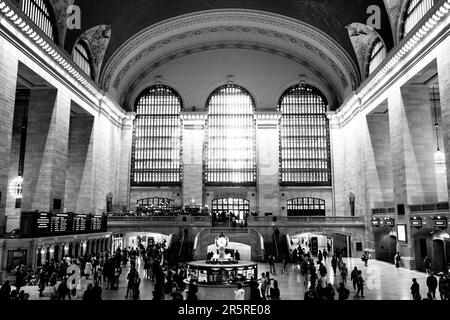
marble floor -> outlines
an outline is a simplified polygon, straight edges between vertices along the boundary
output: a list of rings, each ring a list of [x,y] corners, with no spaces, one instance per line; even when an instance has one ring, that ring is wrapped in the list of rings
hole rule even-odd
[[[383,262],[372,260],[369,261],[369,266],[365,267],[360,259],[346,259],[345,261],[350,271],[356,266],[358,269],[363,271],[363,276],[366,282],[364,294],[364,298],[357,297],[350,283],[346,286],[351,290],[350,299],[381,300],[412,300],[410,292],[410,288],[412,283],[412,278],[417,278],[420,285],[421,293],[422,297],[426,297],[427,290],[426,285],[426,274],[404,269],[398,269],[391,265]],[[288,274],[281,275],[281,265],[277,265],[277,275],[273,275],[272,278],[278,280],[281,293],[281,300],[302,300],[307,289],[307,285],[304,284],[304,279],[296,269],[291,265],[289,265]],[[125,300],[126,288],[126,276],[129,268],[125,268],[120,279],[118,290],[106,290],[106,283],[102,284],[103,290],[102,296],[104,300]],[[142,300],[152,300],[153,283],[151,280],[143,279],[140,289]],[[50,287],[44,293],[44,297],[39,297],[37,287],[24,287],[23,290],[30,294],[30,300],[49,300],[50,294]],[[81,285],[81,290],[77,290],[77,296],[74,300],[81,300],[82,295],[88,283],[85,278],[82,278]],[[341,281],[340,277],[329,276],[329,282],[337,286]],[[258,273],[269,271],[269,266],[261,263],[258,268]],[[333,274],[330,263],[328,260],[327,265],[329,275]],[[142,264],[138,264],[141,276],[143,278],[144,272],[142,268]]]

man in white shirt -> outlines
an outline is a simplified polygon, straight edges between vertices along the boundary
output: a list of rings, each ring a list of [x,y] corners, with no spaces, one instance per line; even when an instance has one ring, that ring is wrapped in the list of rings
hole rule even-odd
[[[242,284],[238,284],[238,289],[234,291],[235,295],[235,300],[240,301],[246,300],[245,299],[245,293],[246,293],[244,289],[242,288]]]

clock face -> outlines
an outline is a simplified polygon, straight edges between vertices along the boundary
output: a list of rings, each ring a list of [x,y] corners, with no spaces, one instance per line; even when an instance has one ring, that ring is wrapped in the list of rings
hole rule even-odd
[[[227,239],[225,238],[219,238],[217,241],[218,246],[221,247],[225,247],[227,244]]]

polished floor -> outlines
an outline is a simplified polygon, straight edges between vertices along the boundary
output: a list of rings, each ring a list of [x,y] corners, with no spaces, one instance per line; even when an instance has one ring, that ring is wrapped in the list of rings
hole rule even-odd
[[[365,267],[360,259],[346,259],[344,262],[348,265],[350,272],[356,266],[358,269],[363,271],[363,276],[366,282],[364,294],[365,298],[357,297],[350,282],[347,286],[351,292],[350,299],[381,300],[412,300],[410,289],[412,282],[412,278],[417,278],[420,285],[422,298],[427,296],[426,279],[426,274],[408,270],[395,268],[394,266],[386,263],[373,260],[369,261],[369,266]],[[277,265],[277,275],[273,275],[272,278],[278,280],[281,293],[281,300],[303,300],[307,285],[304,284],[304,279],[296,269],[290,264],[286,275],[281,274],[281,265]],[[125,300],[127,267],[123,272],[119,284],[119,290],[106,290],[106,283],[102,284],[103,290],[102,296],[104,300]],[[140,287],[142,300],[152,300],[153,282],[144,278]],[[49,300],[51,288],[47,288],[44,293],[44,297],[39,297],[37,287],[25,287],[24,290],[30,294],[30,300]],[[336,286],[341,281],[340,277],[334,278],[329,260],[327,263],[329,278],[329,282]],[[81,282],[81,290],[77,290],[77,296],[74,300],[80,300],[84,291],[87,286],[87,281],[83,278]],[[269,266],[264,264],[260,264],[258,269],[259,275],[263,272],[269,271]],[[143,278],[144,273],[141,263],[139,266],[141,278]]]

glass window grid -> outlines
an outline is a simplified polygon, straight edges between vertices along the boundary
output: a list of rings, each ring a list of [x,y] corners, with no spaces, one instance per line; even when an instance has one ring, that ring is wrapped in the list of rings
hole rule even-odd
[[[434,0],[411,0],[408,6],[405,19],[403,37],[410,33],[413,28],[417,25],[433,6],[434,6],[435,2]]]
[[[297,198],[295,199],[288,200],[287,211],[288,216],[326,216],[326,204],[325,200],[313,198]]]
[[[331,186],[331,161],[330,140],[329,121],[326,114],[327,109],[326,100],[318,90],[310,86],[302,85],[298,85],[289,89],[283,96],[280,101],[279,109],[282,113],[282,117],[280,121],[280,184],[290,186]]]
[[[255,104],[250,94],[244,89],[235,85],[226,85],[216,90],[210,97],[207,104],[209,112],[207,122],[207,136],[205,146],[205,163],[204,176],[205,184],[210,185],[256,185],[256,121],[254,116]],[[230,98],[236,100],[230,102]]]
[[[369,62],[369,75],[373,73],[381,64],[384,60],[386,57],[386,50],[382,42],[381,41],[377,41],[373,47]]]
[[[181,159],[182,151],[182,121],[180,115],[182,107],[182,102],[180,96],[173,90],[168,87],[159,85],[149,88],[137,99],[136,110],[137,115],[134,124],[132,155],[132,165],[131,186],[179,185],[182,181],[182,163]]]
[[[80,43],[77,43],[74,49],[73,56],[73,60],[78,67],[86,74],[90,77],[92,77],[92,71],[89,57],[86,49],[85,46]]]
[[[30,20],[34,22],[39,29],[47,35],[50,39],[55,40],[54,31],[54,27],[52,19],[50,14],[50,10],[46,1],[44,0],[22,0],[22,10],[30,19]]]
[[[224,199],[217,199],[212,201],[212,213],[218,216],[223,212],[227,214],[231,211],[231,212],[235,213],[239,217],[245,218],[246,216],[250,214],[250,201],[243,199],[226,198]]]

